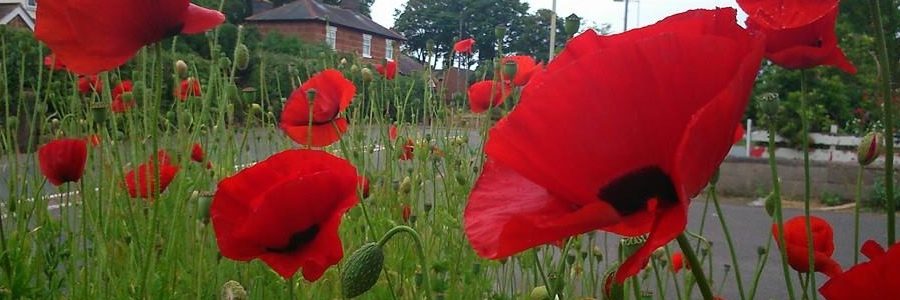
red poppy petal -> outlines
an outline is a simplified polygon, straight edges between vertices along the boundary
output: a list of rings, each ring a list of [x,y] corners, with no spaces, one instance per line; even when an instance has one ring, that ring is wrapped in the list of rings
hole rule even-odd
[[[316,238],[302,249],[293,253],[287,254],[267,253],[260,256],[262,260],[280,275],[285,278],[290,278],[296,273],[297,269],[302,267],[302,271],[304,278],[308,281],[313,282],[319,279],[329,267],[338,263],[343,257],[343,252],[342,243],[338,234],[338,228],[341,222],[341,214],[336,214],[323,224]]]
[[[87,144],[84,140],[78,139],[58,139],[41,146],[38,150],[38,156],[39,166],[42,173],[52,185],[58,186],[66,182],[72,182],[80,180],[83,175],[87,157]]]
[[[351,103],[356,92],[356,88],[351,81],[345,78],[341,72],[333,69],[328,69],[316,74],[301,86],[301,90],[305,91],[311,89],[316,89],[316,95],[315,101],[318,106],[319,101],[325,100],[330,101],[335,101],[339,103],[339,111],[345,110]],[[304,91],[301,96],[292,94],[292,98],[301,97],[305,100],[307,96]],[[322,105],[332,105],[330,102]]]
[[[860,252],[864,255],[871,260],[882,256],[886,253],[885,249],[879,244],[873,240],[867,240],[862,246]]]
[[[653,251],[664,246],[683,232],[686,226],[687,218],[687,206],[680,203],[668,208],[661,209],[653,223],[653,227],[646,242],[619,267],[615,279],[617,283],[623,283],[627,278],[640,272],[646,264]]]
[[[312,137],[310,146],[317,147],[322,147],[330,145],[338,141],[343,134],[347,131],[348,124],[345,118],[338,118],[333,120],[334,124],[312,125]],[[309,131],[309,126],[286,126],[282,125],[282,128],[290,138],[299,144],[304,145],[308,145],[311,139],[308,139]]]
[[[766,24],[768,27],[779,28],[791,28],[803,26],[821,18],[836,8],[839,2],[838,0],[802,0],[800,1],[746,0],[737,1],[741,8],[755,19]]]
[[[195,34],[202,33],[219,25],[225,21],[225,17],[221,12],[214,10],[201,7],[191,3],[188,7],[185,13],[183,26],[180,33],[187,34]]]
[[[495,259],[506,257],[526,249],[560,240],[569,236],[594,230],[617,221],[619,216],[608,204],[599,201],[578,209],[572,207],[550,195],[546,190],[499,163],[488,159],[484,166],[484,171],[477,181],[469,198],[464,217],[466,234],[472,246],[480,256]]]

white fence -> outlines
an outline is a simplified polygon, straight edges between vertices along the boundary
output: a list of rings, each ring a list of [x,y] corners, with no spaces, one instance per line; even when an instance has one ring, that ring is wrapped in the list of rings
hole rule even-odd
[[[862,137],[843,135],[837,135],[837,126],[831,125],[831,133],[827,134],[821,133],[811,133],[809,136],[811,144],[816,145],[810,151],[810,159],[814,161],[857,162],[857,154],[856,150]],[[744,137],[745,145],[750,145],[750,147],[735,145],[732,149],[728,156],[737,157],[749,157],[768,158],[768,132],[760,130],[752,131],[752,121],[748,120],[746,125],[747,133]],[[797,149],[789,148],[777,148],[775,152],[776,157],[787,159],[802,159],[803,152]],[[785,139],[776,135],[775,140],[776,144],[783,143]],[[883,164],[883,156],[874,162],[874,164]],[[900,161],[900,155],[895,155],[895,161]],[[900,145],[895,140],[895,147],[900,149]]]

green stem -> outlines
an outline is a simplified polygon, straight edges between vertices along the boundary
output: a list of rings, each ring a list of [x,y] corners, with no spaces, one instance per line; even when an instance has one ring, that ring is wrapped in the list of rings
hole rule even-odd
[[[894,168],[893,164],[894,154],[894,135],[893,104],[891,92],[891,85],[892,79],[891,66],[892,62],[889,56],[886,37],[880,4],[879,0],[870,0],[874,13],[875,24],[877,32],[876,36],[878,41],[878,54],[880,62],[880,91],[882,95],[883,102],[885,134],[885,184],[887,223],[887,244],[892,245],[895,241],[895,218],[896,202],[894,198]]]
[[[685,234],[681,233],[676,239],[681,249],[684,256],[687,260],[690,266],[696,282],[699,288],[704,300],[709,300],[713,299],[713,295],[711,291],[710,286],[703,272],[703,267],[698,260]]]
[[[769,160],[772,176],[772,190],[771,200],[775,203],[774,208],[774,216],[778,232],[784,232],[784,226],[780,193],[780,184],[777,169],[777,165],[775,155],[775,150],[776,146],[775,141],[775,120],[769,121],[768,136],[768,152]],[[785,245],[784,234],[779,234],[774,238],[778,239],[778,246],[781,257],[781,261],[783,274],[789,297],[791,300],[796,299],[794,293],[787,262],[787,255],[785,249],[782,245]]]
[[[549,292],[551,288],[552,288],[550,284],[547,276],[540,261],[537,248],[535,248],[531,251],[534,257],[535,261],[535,265],[536,265],[542,281],[544,285],[548,290]]]
[[[806,71],[801,69],[800,74],[801,91],[800,98],[800,108],[802,128],[803,159],[804,163],[804,216],[806,229],[807,245],[807,253],[810,272],[814,272],[815,268],[814,246],[811,228],[811,216],[810,212],[811,192],[810,170],[809,149],[809,129],[810,125],[809,116],[810,115],[806,93]],[[809,286],[816,287],[815,276],[810,276],[811,284],[804,287],[804,295]],[[817,299],[817,293],[813,293],[813,299]]]
[[[854,208],[854,248],[853,246],[854,259],[853,261],[854,265],[858,263],[859,255],[859,240],[860,242],[859,235],[860,209],[861,203],[862,183],[864,168],[861,164],[858,170],[856,185],[855,196],[856,204]]]
[[[732,264],[735,270],[735,278],[737,282],[738,291],[741,299],[746,299],[743,286],[739,265],[730,232],[726,223],[725,218],[720,206],[716,191],[716,184],[711,184],[709,188],[710,192],[717,215],[723,230],[730,253]]]
[[[413,239],[416,245],[416,251],[419,257],[422,268],[423,280],[424,280],[427,299],[435,299],[432,293],[432,287],[429,274],[430,270],[427,257],[424,250],[422,240],[417,231],[408,226],[400,225],[389,230],[378,242],[378,246],[383,247],[396,233],[404,232],[410,235]]]

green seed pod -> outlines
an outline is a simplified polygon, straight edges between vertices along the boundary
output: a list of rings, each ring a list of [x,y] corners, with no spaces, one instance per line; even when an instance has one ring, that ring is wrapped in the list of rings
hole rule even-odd
[[[579,31],[581,23],[582,18],[573,13],[565,18],[565,23],[564,27],[567,35],[573,35]]]
[[[358,65],[354,64],[352,66],[351,64],[350,70],[352,73],[356,73],[359,72],[360,69],[359,69]]]
[[[533,289],[530,294],[529,299],[534,300],[548,300],[550,299],[549,292],[546,286],[538,286]]]
[[[759,110],[765,117],[769,118],[773,118],[777,115],[779,108],[779,97],[777,93],[765,93],[758,97],[758,102]]]
[[[184,79],[188,77],[188,65],[182,60],[178,60],[175,64],[175,72],[179,78],[180,79]]]
[[[858,163],[862,166],[869,165],[879,157],[882,151],[884,138],[882,134],[877,132],[870,132],[862,138],[858,147],[857,152]]]
[[[246,45],[242,44],[238,44],[235,49],[235,55],[234,53],[236,67],[240,70],[246,70],[249,65],[250,57],[249,49]]]
[[[210,210],[212,199],[212,197],[205,196],[201,196],[197,195],[198,203],[198,218],[205,223],[209,223],[210,214]]]
[[[503,75],[505,79],[510,79],[514,78],[517,72],[517,65],[514,61],[510,60],[510,61],[505,62],[502,69]]]
[[[260,104],[256,103],[252,103],[250,106],[249,111],[250,114],[257,114],[261,112],[262,110],[262,108]]]
[[[91,110],[93,117],[95,123],[100,124],[104,123],[107,119],[107,114],[109,110],[108,105],[104,103],[98,103],[100,102],[91,104]]]
[[[219,299],[222,300],[245,300],[249,299],[248,294],[244,288],[238,281],[230,280],[223,285],[221,291]]]
[[[341,287],[342,293],[345,298],[354,298],[364,293],[373,287],[378,280],[383,267],[384,257],[383,249],[376,243],[369,243],[362,246],[353,253],[347,260],[341,274]]]

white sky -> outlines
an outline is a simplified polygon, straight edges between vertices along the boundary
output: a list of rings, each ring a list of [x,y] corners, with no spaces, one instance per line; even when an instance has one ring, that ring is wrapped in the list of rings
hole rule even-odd
[[[629,16],[628,27],[633,28],[638,25],[642,26],[651,24],[670,15],[697,8],[733,7],[738,8],[735,0],[632,0],[629,4]],[[610,23],[612,33],[621,32],[623,27],[624,11],[624,2],[615,2],[611,0],[557,0],[557,15],[564,17],[574,13],[583,18],[585,27],[595,24]],[[376,0],[373,5],[371,15],[375,21],[389,28],[394,25],[394,10],[402,10],[407,0]],[[551,9],[553,0],[522,0],[530,5],[530,13],[542,8]],[[742,13],[738,13],[742,24],[745,17]]]

